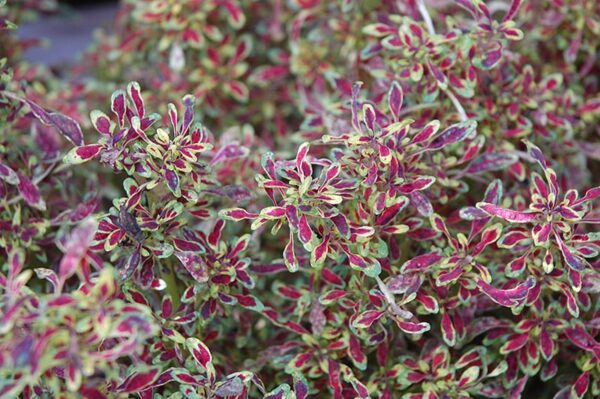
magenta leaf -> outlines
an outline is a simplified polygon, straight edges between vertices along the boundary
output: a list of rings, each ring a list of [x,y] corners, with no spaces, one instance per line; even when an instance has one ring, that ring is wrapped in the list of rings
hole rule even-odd
[[[497,289],[481,279],[478,279],[477,283],[480,289],[495,302],[503,306],[511,307],[520,305],[527,297],[529,290],[535,286],[536,282],[534,278],[530,276],[525,282],[523,282],[515,287],[510,289]]]
[[[100,144],[90,144],[85,146],[77,147],[73,148],[64,158],[64,163],[75,164],[79,164],[85,162],[94,158],[99,155],[102,150],[104,146]]]
[[[426,270],[443,259],[443,256],[437,253],[430,253],[428,254],[420,255],[413,258],[404,263],[401,267],[401,273],[414,272],[421,272]]]
[[[536,219],[538,215],[536,212],[523,212],[506,209],[490,203],[481,202],[477,204],[477,207],[485,212],[490,215],[499,217],[507,221],[515,223],[527,223],[532,221]]]

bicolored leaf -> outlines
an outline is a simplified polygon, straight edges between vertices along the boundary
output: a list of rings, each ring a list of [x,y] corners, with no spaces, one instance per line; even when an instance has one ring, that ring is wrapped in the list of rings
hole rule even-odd
[[[186,346],[190,352],[196,363],[200,368],[201,370],[205,370],[209,376],[214,376],[215,371],[212,362],[212,355],[209,349],[203,342],[196,338],[191,337],[186,339]]]
[[[290,272],[295,272],[299,270],[299,265],[294,246],[294,234],[290,231],[289,239],[284,249],[284,262],[286,266]]]
[[[1,179],[12,185],[17,185],[19,181],[18,175],[17,174],[13,169],[6,165],[2,163],[0,163],[0,179]]]
[[[70,164],[79,164],[85,162],[94,158],[99,155],[104,147],[102,144],[91,144],[83,146],[72,148],[65,156],[63,162]]]
[[[579,272],[583,271],[586,267],[586,263],[583,259],[578,256],[573,254],[569,248],[564,242],[561,237],[559,233],[555,232],[554,235],[559,246],[560,251],[566,264],[572,269]]]
[[[144,102],[141,95],[141,91],[139,83],[135,82],[130,82],[127,87],[127,91],[130,98],[134,106],[138,116],[140,120],[144,118],[145,112]]]
[[[235,221],[238,221],[246,219],[254,220],[259,216],[258,214],[250,213],[243,209],[239,208],[233,208],[231,209],[220,210],[219,214],[222,218]]]
[[[390,87],[388,94],[388,107],[391,113],[393,118],[396,122],[399,120],[400,112],[403,102],[403,91],[399,83],[395,81],[393,81]]]
[[[158,367],[154,367],[144,371],[136,371],[131,374],[120,384],[115,388],[115,392],[126,393],[131,393],[138,392],[142,391],[152,385],[158,377],[160,373],[160,369]]]
[[[421,334],[426,332],[430,330],[430,324],[425,322],[416,323],[409,321],[402,320],[396,316],[394,319],[399,328],[403,331],[408,334]]]
[[[524,333],[522,334],[514,335],[504,343],[500,349],[500,354],[506,354],[517,351],[522,348],[527,344],[529,337],[529,333]]]
[[[107,115],[102,112],[98,110],[91,111],[90,118],[92,124],[99,133],[106,136],[111,136],[111,123],[110,119]]]
[[[590,383],[590,372],[586,371],[579,376],[571,388],[571,398],[576,399],[582,399],[588,390]]]
[[[441,324],[440,326],[442,334],[444,341],[447,345],[451,347],[456,344],[457,335],[456,330],[449,315],[446,311],[442,316]]]
[[[432,140],[429,145],[429,149],[440,149],[448,145],[460,142],[471,136],[477,127],[477,122],[473,120],[468,121],[459,123],[451,126],[445,130]]]
[[[506,209],[490,203],[480,202],[476,206],[488,214],[492,216],[499,217],[507,221],[515,223],[527,223],[532,221],[536,219],[538,214],[535,212],[523,212]]]
[[[401,268],[401,273],[414,272],[421,272],[426,270],[443,259],[443,256],[437,253],[427,253],[429,254],[420,255],[413,258],[404,263]]]
[[[368,328],[385,314],[385,311],[371,310],[367,310],[359,315],[353,320],[352,325],[356,328]],[[344,291],[341,292],[345,293]]]
[[[481,279],[478,279],[477,283],[480,289],[495,302],[503,306],[511,307],[516,306],[523,302],[527,297],[529,290],[535,286],[536,282],[534,277],[530,276],[526,281],[510,289],[497,289]]]

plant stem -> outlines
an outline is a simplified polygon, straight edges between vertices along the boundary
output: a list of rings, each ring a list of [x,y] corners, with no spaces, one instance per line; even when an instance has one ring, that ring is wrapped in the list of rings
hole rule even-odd
[[[428,31],[431,36],[436,34],[432,19],[428,11],[424,0],[417,0],[417,7],[424,21]],[[452,93],[448,87],[440,87],[444,93],[448,96],[459,115],[461,121],[467,121],[468,119],[467,115],[463,107],[457,97]]]

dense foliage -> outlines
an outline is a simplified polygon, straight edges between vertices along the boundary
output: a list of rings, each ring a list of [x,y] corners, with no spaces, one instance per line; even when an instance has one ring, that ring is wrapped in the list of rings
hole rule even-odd
[[[102,32],[78,64],[52,69],[26,62],[22,53],[35,42],[19,40],[16,24],[60,9],[51,0],[0,0],[0,260],[0,397],[47,398],[365,398],[443,399],[490,398],[537,398],[580,399],[600,396],[600,2],[585,0],[123,0],[112,32]]]

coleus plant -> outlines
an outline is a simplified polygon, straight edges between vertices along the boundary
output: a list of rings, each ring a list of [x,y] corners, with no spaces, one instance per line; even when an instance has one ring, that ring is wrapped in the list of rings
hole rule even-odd
[[[0,397],[182,398],[398,398],[410,399],[523,398],[588,399],[600,396],[600,205],[598,123],[597,6],[589,1],[351,1],[152,0],[123,2],[114,33],[101,36],[91,57],[59,77],[21,61],[22,47],[2,22],[0,38],[15,44],[0,66]],[[2,6],[0,15],[19,19],[24,10],[44,9],[34,1]]]

